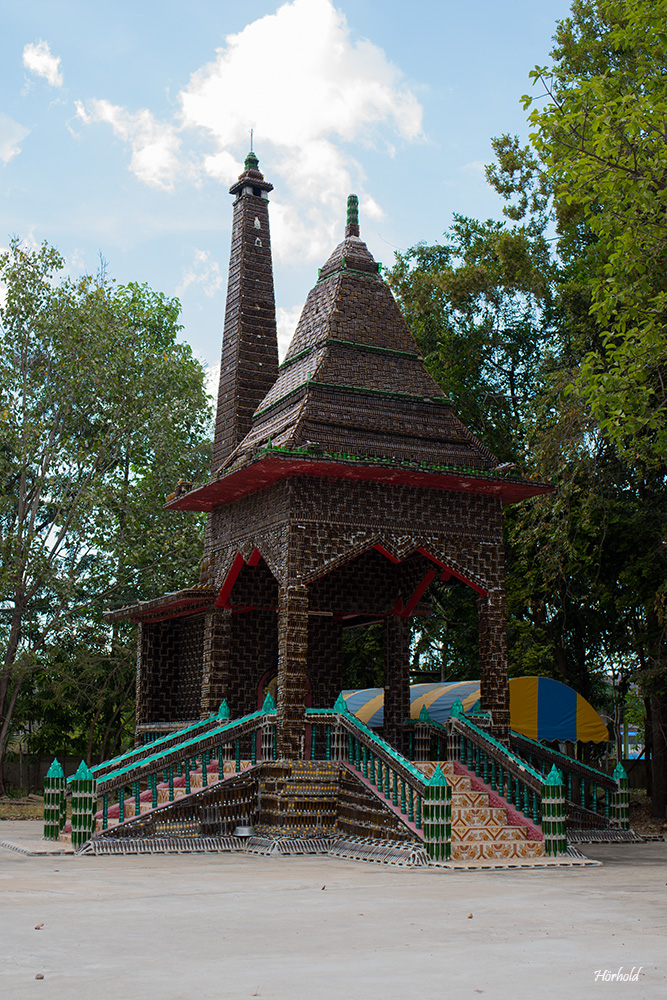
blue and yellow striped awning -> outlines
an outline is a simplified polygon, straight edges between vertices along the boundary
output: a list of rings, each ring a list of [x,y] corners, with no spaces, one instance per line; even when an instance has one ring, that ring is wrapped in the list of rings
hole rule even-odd
[[[510,679],[510,721],[511,729],[531,738],[543,741],[602,742],[609,739],[608,730],[597,712],[581,695],[563,683],[545,677],[522,677]],[[441,684],[417,684],[411,686],[411,719],[417,719],[423,706],[435,722],[445,723],[455,700],[459,697],[466,712],[476,705],[480,697],[480,681],[463,681]],[[383,724],[384,692],[382,688],[342,691],[350,712],[372,728],[380,728]]]

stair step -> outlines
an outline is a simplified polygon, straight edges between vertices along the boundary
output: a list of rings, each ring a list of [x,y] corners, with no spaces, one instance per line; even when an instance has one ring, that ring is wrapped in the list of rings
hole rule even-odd
[[[506,860],[545,857],[543,841],[535,841],[523,840],[518,841],[465,842],[452,841],[452,860],[466,861],[489,860]]]

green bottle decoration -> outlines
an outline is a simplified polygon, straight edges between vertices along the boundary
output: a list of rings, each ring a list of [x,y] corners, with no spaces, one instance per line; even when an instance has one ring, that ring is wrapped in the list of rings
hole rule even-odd
[[[72,835],[72,845],[77,851],[91,838],[95,828],[96,782],[92,773],[83,760],[71,781],[72,799]]]
[[[47,840],[57,840],[64,826],[66,801],[65,797],[66,783],[63,768],[55,757],[47,772],[44,782],[44,824],[43,837]]]
[[[565,789],[561,772],[553,765],[551,770],[543,782],[542,787],[542,831],[545,851],[548,856],[561,856],[567,853]]]
[[[451,857],[451,802],[452,790],[439,766],[437,766],[430,780],[425,784],[422,817],[422,824],[425,848],[430,858],[435,861],[446,861]]]
[[[261,710],[263,714],[271,714],[276,712],[276,704],[274,699],[270,691],[267,691],[265,697]]]

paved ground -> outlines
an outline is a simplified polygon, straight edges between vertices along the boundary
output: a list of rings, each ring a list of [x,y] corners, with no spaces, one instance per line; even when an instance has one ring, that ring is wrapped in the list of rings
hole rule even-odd
[[[414,997],[584,1000],[590,996],[648,998],[667,997],[667,842],[636,845],[590,845],[584,852],[605,862],[602,867],[470,872],[397,868],[319,858],[196,855],[75,857],[71,855],[30,857],[0,848],[0,996],[5,1000],[39,997],[51,1000],[241,1000],[252,997],[277,1000],[410,1000]],[[635,972],[642,967],[638,981],[606,981],[595,973]],[[0,840],[10,840],[19,824],[0,823]]]

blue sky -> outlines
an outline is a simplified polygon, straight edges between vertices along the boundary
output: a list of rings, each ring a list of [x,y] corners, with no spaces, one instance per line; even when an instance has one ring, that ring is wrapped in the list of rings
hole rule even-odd
[[[184,337],[212,368],[219,362],[231,215],[230,185],[241,168],[252,126],[261,169],[274,185],[270,207],[279,323],[283,349],[319,267],[343,235],[345,196],[353,190],[361,197],[361,234],[378,260],[391,266],[395,249],[440,239],[455,212],[482,218],[500,217],[500,203],[484,180],[483,165],[492,158],[490,138],[506,132],[528,135],[519,96],[531,89],[528,74],[534,64],[547,62],[556,20],[568,15],[569,3],[559,0],[412,0],[292,0],[284,5],[265,0],[117,1],[109,6],[69,0],[4,0],[0,58],[0,247],[14,234],[31,243],[50,242],[62,251],[73,274],[96,271],[101,254],[111,276],[122,282],[137,280],[182,300]]]

